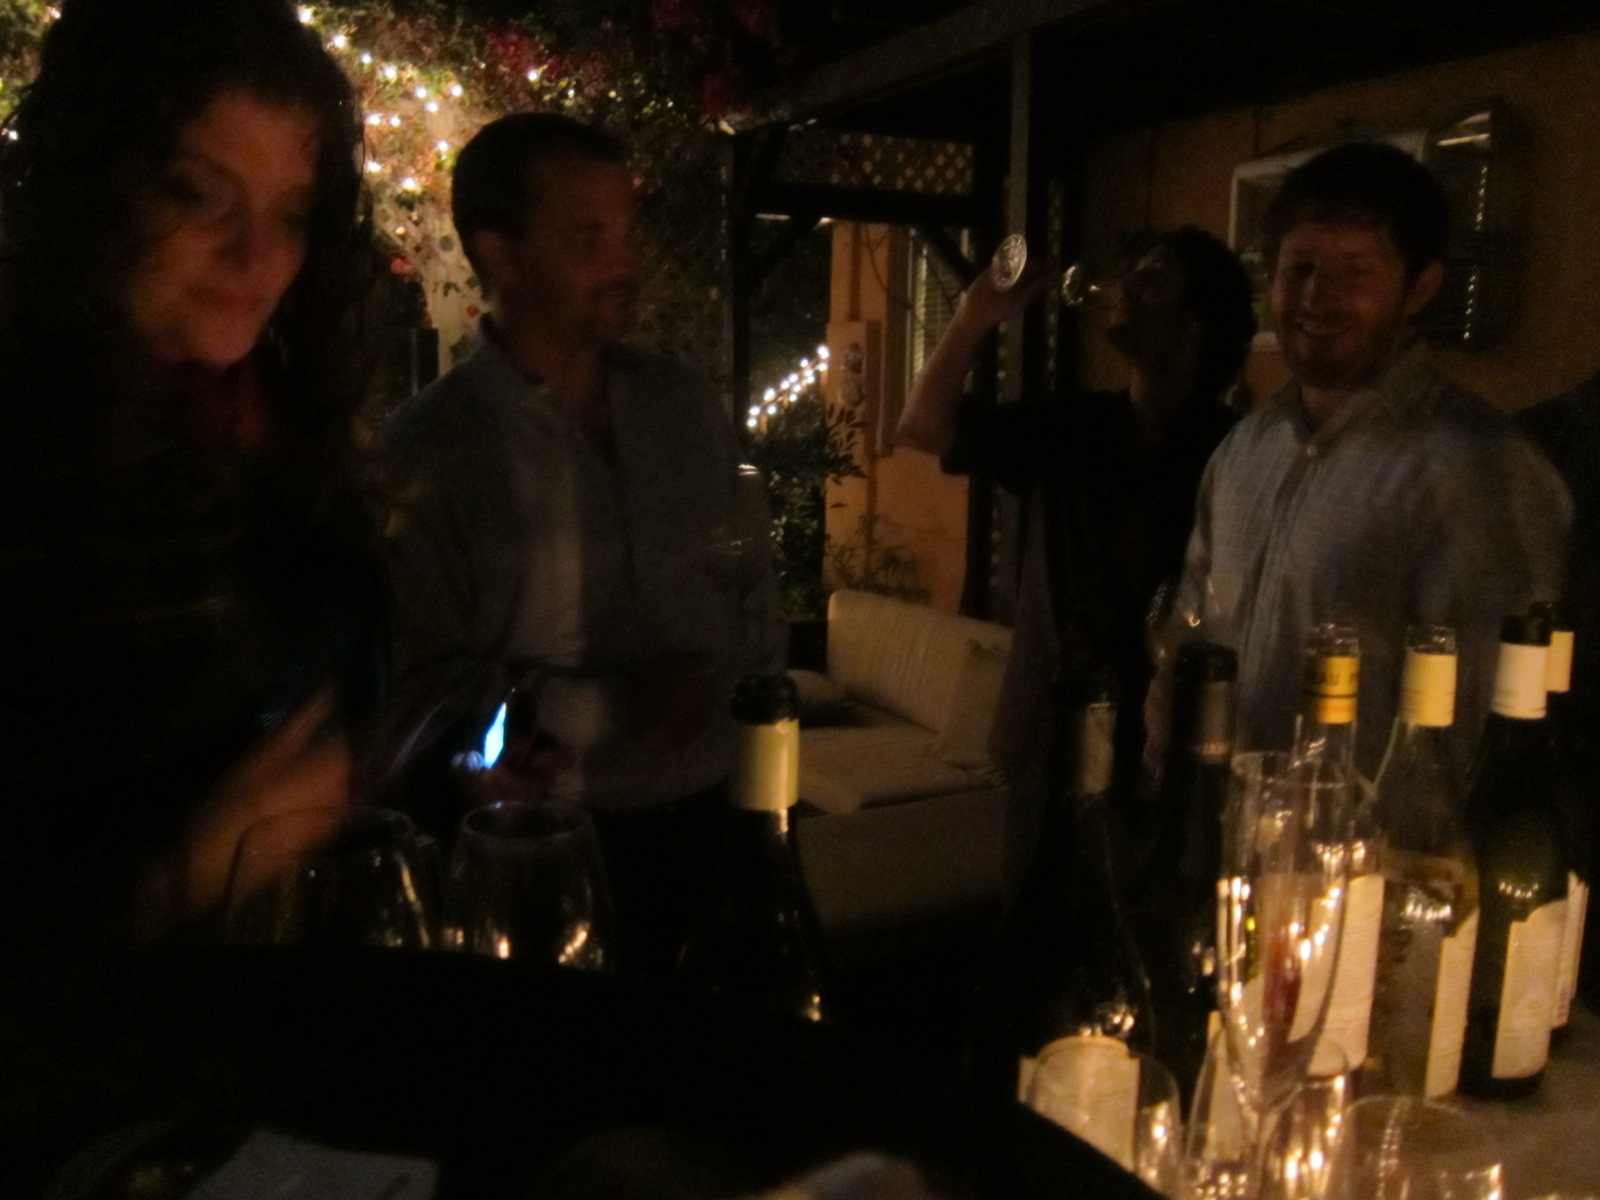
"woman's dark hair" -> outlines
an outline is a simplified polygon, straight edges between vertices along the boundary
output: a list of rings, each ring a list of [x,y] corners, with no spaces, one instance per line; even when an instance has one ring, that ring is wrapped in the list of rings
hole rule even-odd
[[[556,113],[515,113],[486,124],[459,152],[452,179],[452,213],[458,236],[474,267],[482,270],[471,249],[472,234],[488,229],[513,239],[521,236],[526,215],[539,198],[533,192],[532,167],[542,161],[563,158],[582,158],[620,165],[628,160],[623,144],[601,130]]]
[[[1186,225],[1154,236],[1146,252],[1159,249],[1171,255],[1183,268],[1185,277],[1184,302],[1203,329],[1195,391],[1197,395],[1220,396],[1235,381],[1244,365],[1257,325],[1254,313],[1252,282],[1238,257],[1221,240],[1194,225]]]
[[[1262,217],[1261,235],[1267,263],[1274,264],[1284,235],[1301,222],[1360,225],[1384,229],[1406,262],[1408,277],[1413,279],[1432,262],[1444,260],[1448,247],[1450,208],[1448,197],[1436,176],[1413,156],[1385,142],[1354,142],[1325,151],[1290,171]]]
[[[359,220],[361,117],[347,78],[286,0],[66,0],[42,44],[40,70],[13,112],[0,139],[0,340],[10,357],[49,363],[43,370],[68,374],[52,391],[56,403],[70,403],[79,391],[93,404],[116,390],[130,342],[122,298],[128,276],[148,250],[140,219],[143,203],[174,155],[181,132],[220,91],[233,90],[310,113],[318,129],[315,196],[307,227],[305,263],[268,324],[262,349],[276,430],[307,469],[345,441],[357,392],[340,335],[357,294],[365,229]]]

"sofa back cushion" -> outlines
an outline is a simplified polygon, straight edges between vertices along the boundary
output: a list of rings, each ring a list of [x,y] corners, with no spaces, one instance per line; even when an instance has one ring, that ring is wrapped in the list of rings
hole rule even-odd
[[[827,648],[828,673],[852,698],[885,710],[933,731],[944,727],[957,686],[975,645],[1004,657],[1010,650],[1011,631],[1006,627],[871,593],[840,589],[830,597]]]

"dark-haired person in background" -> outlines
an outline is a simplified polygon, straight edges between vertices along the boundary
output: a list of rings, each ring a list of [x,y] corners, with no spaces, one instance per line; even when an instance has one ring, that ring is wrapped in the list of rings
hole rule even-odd
[[[1569,500],[1552,468],[1500,413],[1435,370],[1413,330],[1442,285],[1449,224],[1448,201],[1431,172],[1400,150],[1383,143],[1353,143],[1327,151],[1290,172],[1263,219],[1277,339],[1293,379],[1231,432],[1206,469],[1176,612],[1202,620],[1207,638],[1235,646],[1240,656],[1240,745],[1246,749],[1287,749],[1300,703],[1305,638],[1314,622],[1354,625],[1362,640],[1357,767],[1369,775],[1376,769],[1395,711],[1407,626],[1419,623],[1449,624],[1458,634],[1461,660],[1455,743],[1465,758],[1487,711],[1497,633],[1504,616],[1559,594]],[[1151,712],[1153,739],[1165,731],[1161,714]]]
[[[352,415],[360,394],[346,332],[370,246],[358,217],[360,113],[342,71],[284,0],[67,0],[42,43],[40,71],[9,118],[0,147],[0,612],[0,791],[5,801],[0,944],[48,969],[188,925],[220,907],[238,832],[282,809],[346,803],[352,789],[352,731],[377,705],[385,583],[382,559],[349,472]]]
[[[1010,291],[997,291],[986,271],[966,289],[954,317],[914,384],[898,429],[904,442],[939,455],[950,472],[987,474],[1009,489],[1039,498],[1027,532],[1013,644],[991,738],[991,755],[1011,778],[1017,800],[1010,857],[1014,868],[1031,839],[1048,738],[1047,686],[1057,668],[1099,663],[1116,670],[1124,697],[1118,731],[1121,763],[1136,764],[1143,736],[1138,703],[1150,678],[1145,619],[1157,590],[1177,577],[1192,522],[1195,494],[1205,462],[1237,418],[1223,400],[1239,374],[1255,330],[1249,278],[1235,255],[1213,236],[1190,225],[1159,235],[1121,280],[1106,339],[1129,364],[1129,388],[991,406],[963,396],[982,339],[996,326],[1019,315],[1056,277],[1047,267],[1032,268]]]
[[[556,114],[506,116],[486,126],[461,150],[453,176],[453,215],[462,244],[483,282],[491,313],[471,357],[397,410],[384,431],[384,451],[400,503],[393,535],[401,688],[444,678],[481,717],[505,683],[527,668],[538,724],[572,759],[547,781],[556,792],[581,799],[594,816],[612,873],[628,961],[648,972],[667,968],[708,862],[699,829],[715,816],[732,751],[731,693],[739,674],[783,669],[785,636],[770,568],[764,500],[740,485],[738,448],[728,411],[699,378],[679,365],[623,343],[636,318],[641,266],[634,182],[621,145],[597,130]]]

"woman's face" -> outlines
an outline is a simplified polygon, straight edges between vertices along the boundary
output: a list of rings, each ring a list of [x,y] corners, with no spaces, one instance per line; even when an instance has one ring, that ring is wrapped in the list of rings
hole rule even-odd
[[[307,226],[315,195],[317,131],[309,111],[267,102],[239,90],[219,92],[180,135],[177,152],[146,197],[141,216],[148,248],[129,278],[126,297],[131,327],[158,361],[175,365],[194,364],[222,370],[242,360],[251,350],[305,259]]]

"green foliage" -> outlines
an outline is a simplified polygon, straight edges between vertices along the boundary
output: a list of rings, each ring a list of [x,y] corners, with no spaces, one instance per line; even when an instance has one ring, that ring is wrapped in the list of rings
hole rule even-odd
[[[747,457],[762,473],[769,487],[775,567],[782,606],[789,615],[800,617],[822,616],[827,606],[822,571],[826,541],[826,484],[863,475],[853,455],[861,424],[842,409],[829,409],[817,388],[812,388],[769,418],[765,431],[752,436]]]
[[[828,563],[835,580],[841,586],[856,590],[872,592],[912,602],[927,603],[931,594],[921,584],[920,564],[912,553],[886,541],[879,527],[880,519],[877,515],[863,513],[852,536],[828,546]]]

